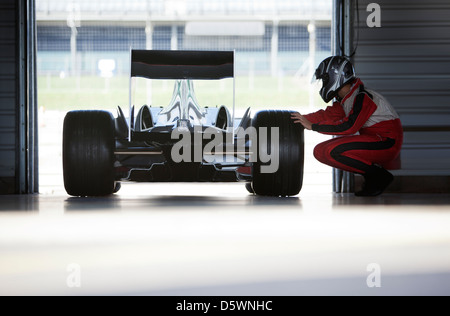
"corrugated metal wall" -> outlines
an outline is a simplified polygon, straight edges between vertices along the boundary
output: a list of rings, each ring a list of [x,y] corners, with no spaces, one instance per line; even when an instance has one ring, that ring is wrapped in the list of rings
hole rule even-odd
[[[37,110],[36,101],[35,58],[35,37],[34,0],[1,0],[0,5],[0,194],[23,193],[33,193],[38,190],[37,175],[37,141],[36,114]]]
[[[394,172],[398,175],[413,176],[450,176],[450,2],[446,0],[376,0],[359,0],[359,17],[354,14],[354,25],[359,27],[353,29],[354,44],[357,48],[354,61],[358,74],[368,86],[384,94],[398,111],[405,127],[405,140],[401,156],[402,160],[402,169]],[[371,13],[367,11],[368,4],[374,2],[379,3],[381,11],[381,27],[368,27],[367,19]]]
[[[16,149],[17,141],[16,134],[17,126],[16,107],[18,78],[17,77],[17,49],[16,45],[17,31],[17,5],[15,0],[2,0],[0,3],[0,192],[5,193],[14,193],[16,190],[16,168],[17,162]]]

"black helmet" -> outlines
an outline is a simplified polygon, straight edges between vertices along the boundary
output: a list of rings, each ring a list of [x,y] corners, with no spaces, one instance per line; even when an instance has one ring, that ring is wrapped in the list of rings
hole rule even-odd
[[[341,56],[332,56],[322,61],[316,70],[315,75],[316,80],[322,80],[323,85],[320,91],[320,94],[323,100],[327,103],[337,96],[339,90],[345,85],[352,82],[356,78],[354,68],[350,61],[346,58]]]

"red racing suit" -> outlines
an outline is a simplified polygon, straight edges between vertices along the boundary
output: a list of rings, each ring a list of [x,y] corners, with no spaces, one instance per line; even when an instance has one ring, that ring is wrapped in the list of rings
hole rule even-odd
[[[399,155],[403,140],[403,129],[398,114],[384,97],[374,91],[365,89],[361,80],[357,79],[346,97],[339,102],[335,102],[324,110],[305,115],[308,120],[313,123],[312,130],[324,134],[340,136],[319,144],[314,148],[314,155],[317,160],[332,167],[355,173],[364,174],[375,164],[383,166],[395,159]]]

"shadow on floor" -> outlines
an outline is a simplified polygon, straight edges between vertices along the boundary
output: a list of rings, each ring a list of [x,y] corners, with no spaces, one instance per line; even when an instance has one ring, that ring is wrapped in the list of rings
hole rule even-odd
[[[383,206],[381,205],[390,206],[441,206],[450,205],[450,194],[427,194],[405,193],[386,193],[376,197],[357,197],[350,193],[348,194],[333,194],[333,206]]]

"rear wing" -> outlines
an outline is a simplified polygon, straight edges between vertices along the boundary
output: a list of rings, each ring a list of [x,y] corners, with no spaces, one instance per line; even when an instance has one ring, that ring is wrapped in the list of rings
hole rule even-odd
[[[181,51],[159,50],[131,50],[131,77],[142,77],[150,79],[201,79],[206,80],[230,78],[234,77],[234,51]]]
[[[235,55],[234,51],[193,51],[171,50],[136,50],[130,49],[130,70],[129,103],[130,114],[129,131],[129,139],[131,142],[131,129],[133,128],[134,110],[132,91],[132,77],[141,77],[149,79],[184,80],[186,79],[209,80],[213,80],[229,78],[233,78],[233,106],[231,131],[234,131],[235,107],[235,96],[234,59]]]

